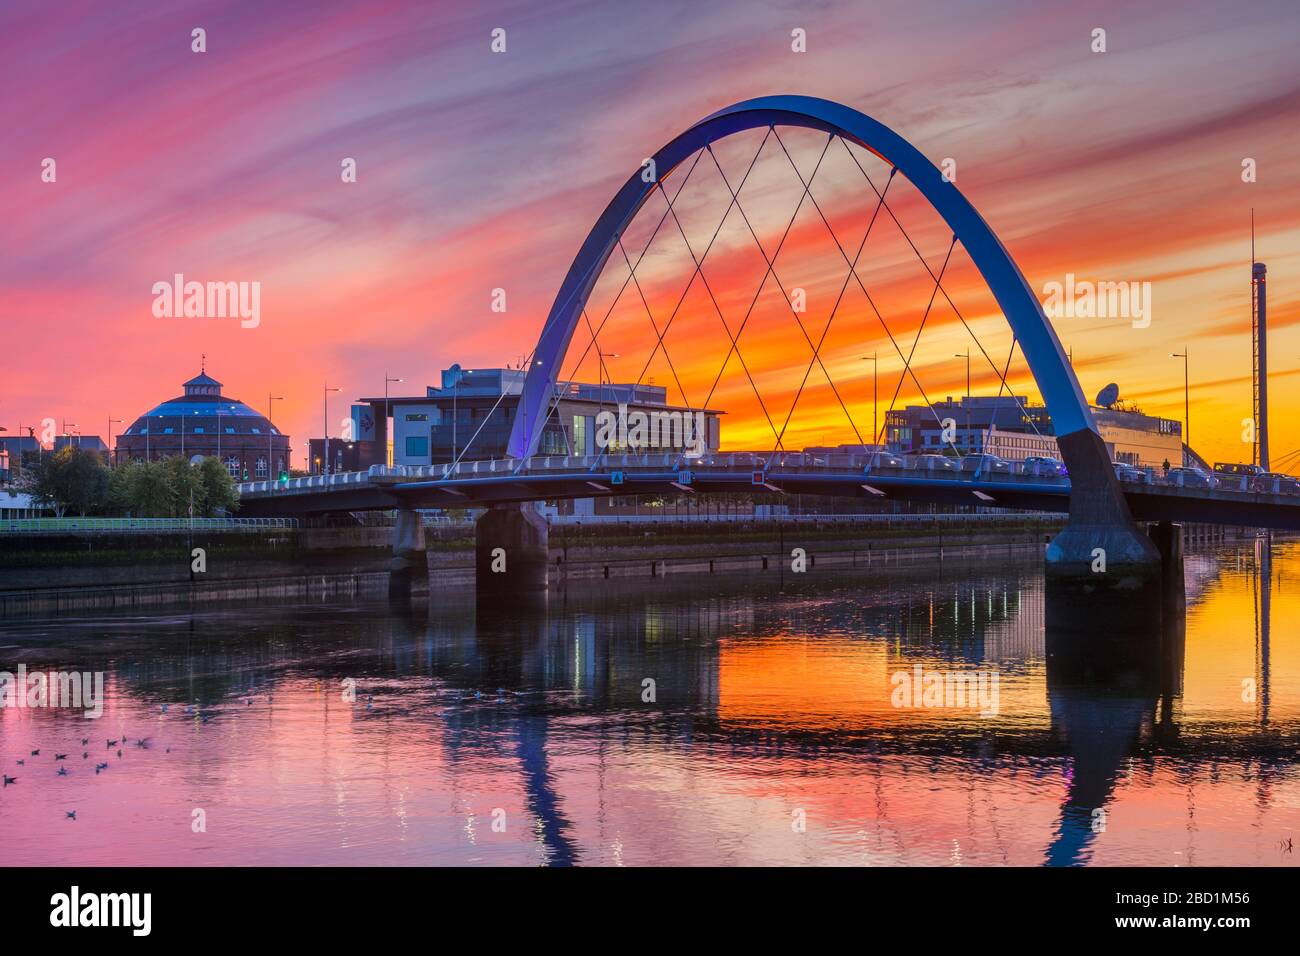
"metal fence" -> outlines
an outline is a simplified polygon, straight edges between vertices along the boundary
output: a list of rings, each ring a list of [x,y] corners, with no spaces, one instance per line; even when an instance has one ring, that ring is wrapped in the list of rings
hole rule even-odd
[[[51,518],[0,519],[0,534],[45,534],[79,532],[155,532],[208,531],[257,531],[298,527],[298,520],[290,518],[124,518],[102,517],[66,517]]]

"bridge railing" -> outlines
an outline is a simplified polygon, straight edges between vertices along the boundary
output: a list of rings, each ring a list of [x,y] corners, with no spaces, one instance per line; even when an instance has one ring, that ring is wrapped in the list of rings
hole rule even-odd
[[[253,495],[346,488],[391,480],[468,480],[533,473],[577,473],[702,471],[762,472],[771,474],[860,472],[864,477],[884,474],[905,475],[941,479],[976,479],[986,482],[1029,480],[1065,484],[1070,480],[1060,464],[1013,462],[976,470],[966,463],[936,455],[898,457],[887,453],[735,452],[711,453],[693,459],[673,450],[636,453],[608,453],[592,456],[536,456],[525,459],[489,459],[458,462],[454,464],[372,466],[366,471],[304,476],[284,482],[260,481],[239,484],[240,494]],[[1266,479],[1218,474],[1204,478],[1178,468],[1166,475],[1160,468],[1122,469],[1119,476],[1122,483],[1212,490],[1231,493],[1300,495],[1300,485],[1286,477]]]
[[[840,453],[817,455],[802,452],[767,455],[751,452],[716,453],[693,458],[670,451],[647,453],[622,453],[587,456],[535,456],[524,459],[489,459],[458,462],[454,464],[371,466],[365,471],[303,476],[283,482],[263,481],[247,482],[237,485],[240,494],[261,494],[345,487],[390,479],[454,480],[525,473],[598,470],[605,471],[633,471],[639,469],[659,471],[722,470],[743,472],[766,470],[789,472],[844,471],[901,471],[932,470],[919,459],[906,460],[901,468],[879,462],[894,455]],[[1060,476],[1026,470],[1017,462],[1005,474],[1021,474],[1054,478]],[[950,471],[955,474],[961,470],[956,467]],[[997,472],[987,477],[1000,477]]]
[[[1025,524],[1057,525],[1069,515],[1064,512],[1041,512],[1014,514],[913,514],[855,513],[801,514],[797,513],[759,514],[750,513],[688,514],[550,515],[546,519],[551,525],[662,524],[764,524],[787,523],[815,524],[834,523],[866,524],[891,528],[921,525],[959,525],[1012,520]]]

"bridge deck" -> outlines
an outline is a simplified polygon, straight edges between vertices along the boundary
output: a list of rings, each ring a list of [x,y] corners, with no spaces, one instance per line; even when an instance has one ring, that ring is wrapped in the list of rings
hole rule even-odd
[[[255,482],[240,484],[241,515],[288,516],[397,508],[447,508],[514,502],[609,496],[767,492],[979,506],[1066,513],[1072,484],[1067,476],[1016,469],[994,473],[862,466],[859,456],[784,455],[768,459],[739,452],[688,461],[673,455],[558,457],[463,462],[455,466],[373,466],[367,471],[312,476],[283,482]],[[1235,487],[1195,488],[1164,480],[1158,473],[1145,472],[1142,481],[1126,481],[1121,485],[1136,520],[1167,520],[1300,530],[1300,495],[1247,490],[1244,479]]]

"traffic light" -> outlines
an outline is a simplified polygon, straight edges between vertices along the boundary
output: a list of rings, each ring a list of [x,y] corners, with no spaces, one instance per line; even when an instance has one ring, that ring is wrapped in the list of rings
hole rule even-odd
[[[279,475],[279,482],[282,484],[287,484],[289,480],[289,475],[287,471],[281,471]]]

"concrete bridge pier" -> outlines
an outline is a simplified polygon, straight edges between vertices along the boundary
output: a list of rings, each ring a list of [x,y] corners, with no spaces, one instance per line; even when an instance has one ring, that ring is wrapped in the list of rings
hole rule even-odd
[[[428,570],[426,546],[422,516],[413,509],[399,508],[396,513],[389,576],[389,598],[405,599],[410,597],[413,586],[427,586]]]
[[[1150,526],[1149,534],[1159,553],[1161,564],[1162,598],[1166,615],[1180,616],[1185,612],[1184,545],[1183,527],[1179,524],[1163,521]]]
[[[1091,581],[1093,586],[1112,586],[1125,590],[1143,586],[1149,581],[1158,580],[1161,564],[1160,554],[1152,540],[1133,519],[1100,435],[1090,428],[1058,437],[1058,444],[1068,469],[1071,482],[1068,525],[1048,544],[1046,558],[1049,575]]]
[[[476,586],[479,603],[490,601],[504,601],[512,605],[535,605],[546,600],[548,585],[549,524],[532,503],[514,503],[494,506],[484,513],[476,522]]]

